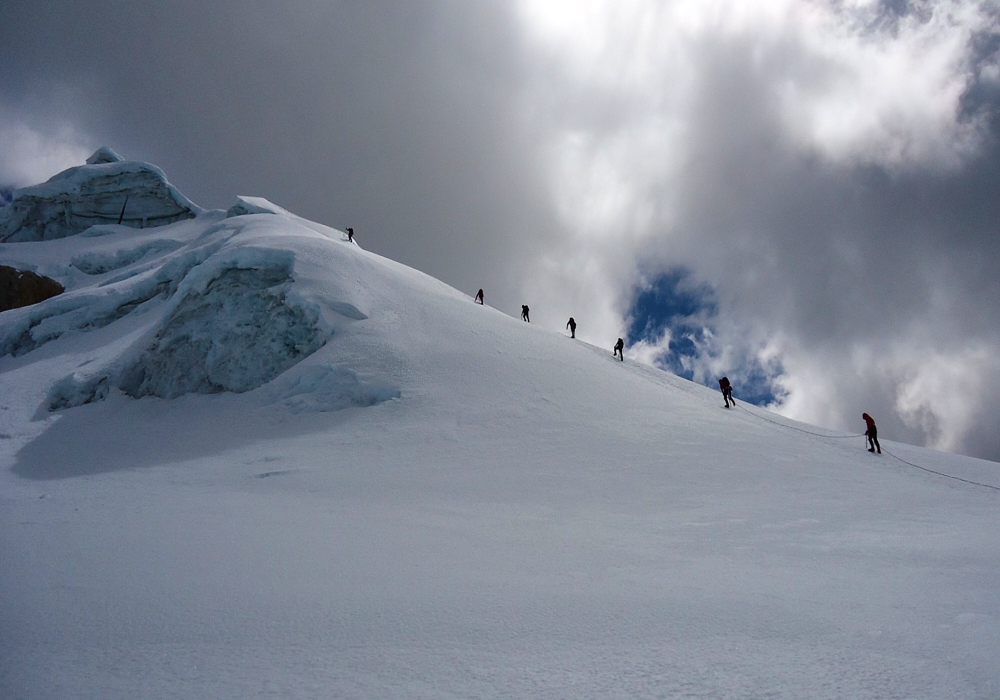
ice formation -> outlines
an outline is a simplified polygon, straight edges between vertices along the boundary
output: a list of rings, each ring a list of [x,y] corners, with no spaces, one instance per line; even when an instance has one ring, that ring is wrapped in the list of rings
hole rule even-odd
[[[241,197],[230,211],[200,211],[170,187],[160,171],[148,164],[123,162],[109,149],[101,149],[83,166],[66,171],[44,184],[19,191],[10,210],[32,200],[35,208],[20,208],[17,226],[0,246],[0,259],[45,272],[66,287],[65,294],[4,313],[0,320],[0,356],[24,357],[54,342],[73,343],[73,339],[118,324],[105,336],[117,338],[98,360],[85,362],[52,386],[42,409],[61,410],[101,400],[116,390],[134,398],[152,396],[169,399],[192,393],[249,392],[270,383],[319,350],[333,337],[368,319],[349,268],[359,248],[343,246],[339,232],[308,222],[261,198]],[[314,363],[287,375],[260,396],[266,402],[286,405],[294,412],[336,410],[350,406],[369,406],[401,395],[394,383],[328,353]],[[147,214],[144,224],[161,226],[139,231],[80,214],[82,202],[108,202],[112,192]],[[149,199],[156,186],[168,199]]]
[[[45,183],[17,190],[8,206],[0,208],[0,242],[40,241],[61,238],[77,234],[97,224],[119,224],[133,228],[156,227],[192,218],[202,211],[169,183],[161,170],[149,164],[122,160],[106,146],[94,153],[85,165],[70,168],[52,177]]]
[[[315,313],[288,303],[285,295],[290,279],[290,266],[281,265],[279,260],[277,265],[248,268],[230,267],[220,272],[202,289],[190,289],[156,328],[149,342],[144,341],[107,371],[82,380],[74,375],[57,385],[50,395],[49,406],[51,410],[81,405],[104,397],[113,385],[134,398],[150,395],[162,398],[173,398],[188,393],[246,392],[265,384],[319,348],[325,339],[319,330]]]
[[[85,274],[90,275],[100,275],[129,266],[146,257],[160,253],[173,251],[182,246],[180,242],[164,239],[156,239],[144,244],[129,248],[118,248],[111,252],[95,251],[89,251],[73,258],[70,264]]]
[[[239,196],[236,203],[227,212],[227,217],[232,217],[253,214],[291,214],[288,211],[270,202],[266,199],[258,197]]]
[[[107,146],[102,146],[96,151],[86,160],[86,164],[91,165],[120,162],[123,160],[114,150]]]

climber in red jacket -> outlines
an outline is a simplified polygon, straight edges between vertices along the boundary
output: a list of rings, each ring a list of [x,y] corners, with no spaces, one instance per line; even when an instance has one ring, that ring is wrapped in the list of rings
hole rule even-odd
[[[868,413],[863,413],[863,418],[867,425],[866,435],[870,446],[868,450],[870,452],[876,452],[881,455],[881,449],[877,437],[877,427],[872,417]]]

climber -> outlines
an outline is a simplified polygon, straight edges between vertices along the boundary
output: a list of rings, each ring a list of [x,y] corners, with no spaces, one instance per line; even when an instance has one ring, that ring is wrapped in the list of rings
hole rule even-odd
[[[614,356],[619,357],[622,362],[623,360],[623,354],[624,342],[622,338],[618,338],[617,342],[614,347]]]
[[[865,434],[868,440],[869,447],[868,451],[881,454],[881,450],[879,442],[877,438],[877,427],[872,417],[868,413],[863,413],[863,419],[865,420],[867,427]]]
[[[348,235],[348,242],[352,242],[353,243],[354,232],[352,227],[347,227],[346,231]]]
[[[484,293],[483,289],[479,289],[474,301],[482,306],[484,302]]]
[[[521,317],[524,322],[530,322],[529,317],[529,309],[528,305],[522,305]]]
[[[574,318],[570,317],[567,326],[571,331],[571,338],[575,338],[575,332],[577,325]]]
[[[732,396],[732,387],[728,378],[724,376],[719,381],[720,388],[723,394],[726,408],[730,408],[730,401],[734,407],[735,405],[735,401]]]

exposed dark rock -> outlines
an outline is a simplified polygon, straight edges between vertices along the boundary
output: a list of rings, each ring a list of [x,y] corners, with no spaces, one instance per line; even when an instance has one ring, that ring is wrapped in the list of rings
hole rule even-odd
[[[28,271],[22,271],[12,267],[0,265],[0,312],[15,308],[31,305],[60,294],[64,291],[64,287],[56,281],[44,276]]]

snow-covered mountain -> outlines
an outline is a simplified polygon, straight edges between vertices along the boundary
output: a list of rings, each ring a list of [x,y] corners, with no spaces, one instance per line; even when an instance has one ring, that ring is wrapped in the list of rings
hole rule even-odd
[[[170,186],[160,171],[101,150],[85,165],[18,193],[0,213],[0,264],[52,278],[65,292],[0,317],[0,698],[472,697],[997,698],[1000,690],[1000,465],[882,440],[885,455],[866,453],[862,439],[803,425],[746,405],[726,411],[718,393],[593,347],[557,331],[523,323],[417,271],[365,251],[340,232],[302,219],[262,199],[243,197],[229,210],[203,211]]]

